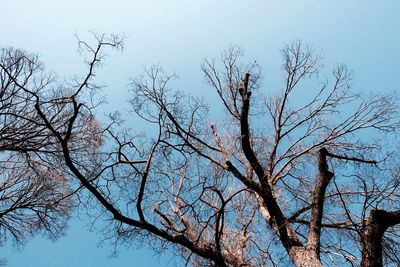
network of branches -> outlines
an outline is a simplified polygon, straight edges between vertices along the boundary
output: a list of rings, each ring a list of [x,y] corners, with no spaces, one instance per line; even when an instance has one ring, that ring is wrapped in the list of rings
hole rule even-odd
[[[143,124],[129,124],[130,119],[112,115],[102,121],[94,117],[99,110],[99,87],[94,80],[98,65],[104,60],[104,47],[122,48],[124,38],[94,34],[95,45],[79,40],[80,51],[87,56],[88,73],[67,83],[45,73],[37,57],[16,49],[3,49],[0,63],[1,95],[1,131],[0,237],[6,237],[10,234],[19,240],[26,233],[43,229],[56,235],[62,232],[64,219],[73,205],[95,205],[90,209],[108,240],[117,244],[147,244],[160,253],[169,247],[187,263],[196,266],[279,266],[293,264],[297,266],[380,266],[399,261],[399,238],[397,226],[400,222],[398,156],[395,144],[400,120],[397,95],[393,94],[358,94],[350,88],[352,74],[344,65],[336,66],[330,74],[322,73],[322,57],[311,47],[298,42],[283,47],[282,84],[278,91],[264,92],[261,76],[262,72],[257,63],[244,64],[242,50],[233,46],[221,55],[220,60],[208,59],[201,66],[208,85],[215,97],[211,105],[220,104],[221,115],[214,116],[204,99],[169,87],[175,76],[167,74],[160,66],[149,67],[130,83],[130,105]],[[145,137],[134,133],[144,129],[154,129]]]

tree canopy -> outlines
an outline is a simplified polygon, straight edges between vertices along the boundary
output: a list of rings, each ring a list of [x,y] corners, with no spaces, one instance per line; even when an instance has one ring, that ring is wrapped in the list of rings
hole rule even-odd
[[[399,239],[397,226],[400,222],[398,157],[396,143],[400,118],[397,94],[364,95],[350,88],[352,74],[345,65],[335,66],[330,74],[320,72],[323,58],[312,48],[297,41],[282,48],[282,86],[275,92],[264,92],[262,81],[262,71],[256,62],[248,63],[242,62],[243,53],[238,47],[232,47],[222,54],[221,60],[207,59],[202,65],[203,75],[225,114],[214,116],[204,99],[170,87],[170,81],[176,76],[167,74],[160,66],[149,67],[130,83],[132,111],[154,130],[145,136],[134,133],[145,126],[130,123],[130,119],[113,114],[101,122],[95,115],[101,104],[95,78],[97,67],[103,60],[105,47],[122,48],[123,38],[116,36],[95,35],[96,46],[79,40],[80,50],[87,55],[87,74],[68,83],[44,73],[36,57],[20,50],[3,49],[0,65],[1,91],[1,146],[4,158],[2,180],[2,213],[0,225],[3,235],[16,233],[14,229],[30,229],[43,228],[52,233],[62,232],[62,224],[75,200],[80,205],[96,205],[89,211],[103,222],[105,238],[117,244],[132,243],[147,244],[159,252],[171,246],[175,253],[194,266],[277,266],[293,264],[297,266],[347,265],[380,266],[384,263],[398,262]]]

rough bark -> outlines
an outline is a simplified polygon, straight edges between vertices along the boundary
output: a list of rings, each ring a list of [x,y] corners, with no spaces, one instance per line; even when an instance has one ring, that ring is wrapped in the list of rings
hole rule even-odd
[[[323,265],[318,254],[317,254],[313,251],[307,248],[307,247],[302,246],[300,247],[293,247],[289,253],[289,255],[296,267],[322,267]]]
[[[385,211],[376,209],[371,211],[370,214],[364,224],[361,235],[362,249],[362,260],[360,266],[363,267],[376,267],[383,266],[383,250],[382,241],[385,231],[390,227],[400,223],[400,211],[390,212]]]

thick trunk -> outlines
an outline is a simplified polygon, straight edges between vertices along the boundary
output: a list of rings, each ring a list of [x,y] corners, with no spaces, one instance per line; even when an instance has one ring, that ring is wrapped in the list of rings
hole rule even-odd
[[[323,265],[320,259],[318,254],[314,251],[309,249],[306,248],[308,247],[294,247],[289,251],[289,255],[296,267],[322,267]]]
[[[379,229],[379,225],[375,224],[366,226],[363,232],[362,249],[362,260],[360,266],[365,267],[376,267],[383,266],[382,261],[382,241],[383,233]]]
[[[362,248],[362,260],[360,266],[363,267],[378,267],[383,266],[383,261],[382,256],[383,254],[382,239],[385,232],[388,228],[397,224],[400,223],[400,211],[389,212],[382,210],[372,210],[366,221],[362,230],[361,236]]]
[[[365,267],[375,267],[382,266],[382,241],[383,235],[385,230],[379,217],[379,213],[382,212],[378,210],[373,210],[366,221],[365,225],[362,231],[362,260],[360,266]]]

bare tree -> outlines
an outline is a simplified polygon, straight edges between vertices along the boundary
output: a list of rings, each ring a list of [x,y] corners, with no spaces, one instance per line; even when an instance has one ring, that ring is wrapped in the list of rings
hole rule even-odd
[[[70,202],[64,198],[70,192],[67,180],[63,176],[57,163],[42,159],[40,155],[41,151],[51,151],[56,144],[52,141],[48,131],[40,122],[34,111],[35,102],[32,94],[23,90],[24,86],[32,86],[33,92],[38,93],[51,82],[52,76],[35,76],[43,68],[36,56],[27,54],[22,51],[10,48],[1,50],[0,93],[0,146],[1,156],[0,167],[1,171],[0,182],[0,239],[2,243],[9,238],[18,243],[24,242],[35,233],[43,230],[53,238],[62,234],[65,227],[65,220],[68,216],[70,209]],[[19,86],[14,82],[18,80]]]
[[[42,232],[55,239],[64,233],[67,220],[71,212],[73,202],[70,196],[73,192],[69,175],[64,163],[60,158],[61,149],[53,134],[41,118],[41,112],[45,113],[52,125],[59,131],[65,132],[65,124],[69,117],[72,110],[69,106],[70,96],[68,92],[74,92],[57,82],[54,75],[46,73],[37,55],[33,55],[17,49],[9,48],[1,50],[0,61],[0,177],[0,244],[9,239],[19,244],[23,243],[36,233]],[[94,155],[94,148],[99,145],[99,139],[93,138],[97,125],[93,117],[86,113],[85,120],[75,124],[74,130],[69,132],[74,143],[71,147],[72,154],[76,157],[83,153]]]
[[[119,37],[96,36],[96,46],[80,41],[80,47],[91,56],[87,75],[62,98],[65,102],[60,120],[54,120],[39,94],[18,83],[19,87],[26,89],[37,103],[33,112],[60,149],[59,159],[87,191],[89,198],[99,204],[99,211],[107,220],[106,233],[114,242],[149,243],[160,252],[170,245],[188,262],[196,266],[278,266],[293,264],[297,266],[341,266],[345,265],[380,266],[385,262],[390,263],[397,262],[399,236],[396,227],[400,221],[398,157],[394,144],[399,124],[398,103],[397,95],[356,95],[350,90],[351,72],[344,66],[337,66],[329,77],[320,73],[322,58],[310,47],[297,42],[283,48],[283,86],[279,91],[263,96],[260,88],[260,69],[256,63],[242,65],[240,49],[232,48],[222,55],[221,62],[206,60],[202,66],[205,77],[225,111],[224,118],[213,117],[203,99],[171,89],[169,85],[174,76],[166,74],[158,65],[148,69],[131,84],[132,106],[137,115],[150,124],[153,130],[146,139],[121,128],[118,116],[110,116],[111,122],[100,130],[98,125],[88,133],[91,138],[104,141],[102,149],[97,145],[83,153],[74,153],[78,142],[72,133],[82,132],[82,127],[90,122],[94,106],[82,101],[82,94],[93,89],[94,70],[103,57],[103,48],[108,46],[120,48],[123,42]]]

